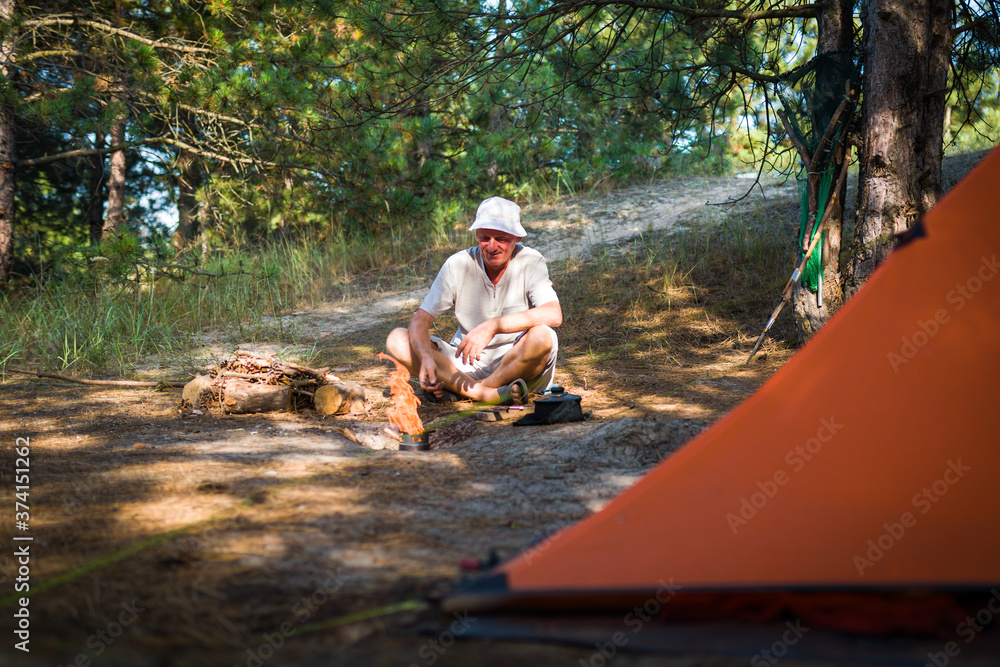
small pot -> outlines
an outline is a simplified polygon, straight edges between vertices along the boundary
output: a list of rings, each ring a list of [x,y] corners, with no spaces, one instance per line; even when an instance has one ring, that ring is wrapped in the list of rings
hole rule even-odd
[[[400,451],[426,451],[430,449],[429,439],[427,433],[413,435],[404,433],[399,447]]]

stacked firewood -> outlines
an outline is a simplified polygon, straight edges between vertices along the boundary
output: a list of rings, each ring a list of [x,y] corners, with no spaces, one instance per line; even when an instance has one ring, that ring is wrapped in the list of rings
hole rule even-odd
[[[312,409],[323,414],[357,414],[366,412],[364,388],[354,382],[343,382],[326,368],[314,369],[298,364],[278,360],[273,356],[267,358],[245,351],[237,351],[234,356],[208,371],[208,375],[198,375],[185,386],[182,399],[185,406],[194,409],[219,407],[225,413],[246,413],[280,411],[298,411]]]

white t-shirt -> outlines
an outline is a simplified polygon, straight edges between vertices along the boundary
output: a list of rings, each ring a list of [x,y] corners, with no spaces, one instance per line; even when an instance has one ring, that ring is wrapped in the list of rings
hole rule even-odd
[[[497,284],[493,285],[485,271],[480,250],[477,246],[456,253],[446,260],[420,308],[436,318],[453,307],[459,327],[450,343],[456,347],[469,331],[488,319],[520,312],[558,300],[548,275],[546,261],[539,252],[518,243],[503,275]],[[493,348],[513,342],[521,332],[495,335],[486,349]]]

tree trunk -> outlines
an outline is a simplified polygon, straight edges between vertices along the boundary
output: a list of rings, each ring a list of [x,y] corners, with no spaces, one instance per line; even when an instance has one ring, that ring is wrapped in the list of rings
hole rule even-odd
[[[7,105],[0,105],[0,287],[6,286],[12,258],[14,213],[15,175],[13,166],[15,162],[14,118]],[[0,35],[0,73],[4,78],[9,79],[11,66],[14,60],[15,38],[10,29],[14,12],[15,0],[0,0],[0,23],[8,27]]]
[[[864,131],[859,192],[859,216],[856,232],[851,245],[845,297],[854,294],[894,247],[893,236],[909,228],[934,205],[939,195],[947,80],[952,41],[951,28],[954,0],[864,0],[862,15],[866,58],[864,76]]]
[[[102,232],[106,235],[118,233],[124,220],[124,211],[126,168],[126,158],[124,150],[118,150],[111,153],[109,175],[109,189],[107,210]],[[125,143],[125,133],[126,125],[124,119],[119,119],[112,128],[111,141],[111,146],[120,146]]]
[[[794,315],[802,336],[809,337],[823,325],[842,303],[843,290],[840,260],[842,233],[844,191],[838,197],[826,227],[827,231],[822,241],[823,268],[821,294],[815,294],[810,290],[801,286],[796,289],[793,299]],[[846,61],[852,48],[853,40],[853,10],[854,0],[825,0],[822,4],[818,18],[818,33],[817,54],[843,54]],[[842,82],[817,79],[817,88],[830,87],[829,93],[839,98],[844,92]],[[839,174],[843,161],[843,151],[837,150],[834,155],[835,174]],[[810,238],[804,238],[802,252],[808,248]],[[816,211],[817,222],[822,218],[824,211]],[[822,134],[826,128],[813,128],[817,134]],[[818,245],[814,252],[822,250]],[[835,194],[831,191],[828,200]],[[848,140],[844,137],[842,143]]]
[[[209,246],[208,232],[210,223],[210,211],[207,197],[204,197],[198,212],[200,232],[201,252],[202,258],[207,258],[208,254]]]
[[[102,154],[95,154],[90,157],[91,166],[90,197],[88,210],[90,239],[91,244],[95,245],[100,242],[103,232],[103,217],[104,209],[102,196],[105,179],[104,159]],[[95,130],[94,149],[102,149],[105,142],[105,134],[100,130]]]
[[[178,216],[178,224],[174,237],[174,245],[178,247],[186,246],[197,237],[199,224],[198,205],[196,194],[201,184],[200,164],[196,155],[186,150],[182,150],[178,157],[178,198],[177,202]]]

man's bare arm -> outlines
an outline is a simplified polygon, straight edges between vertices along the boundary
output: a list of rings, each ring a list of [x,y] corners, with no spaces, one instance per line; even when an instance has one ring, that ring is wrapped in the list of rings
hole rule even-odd
[[[555,328],[562,324],[562,314],[561,307],[558,301],[552,301],[519,313],[509,314],[496,319],[497,325],[495,333],[510,333],[524,331],[534,326],[545,325]]]

